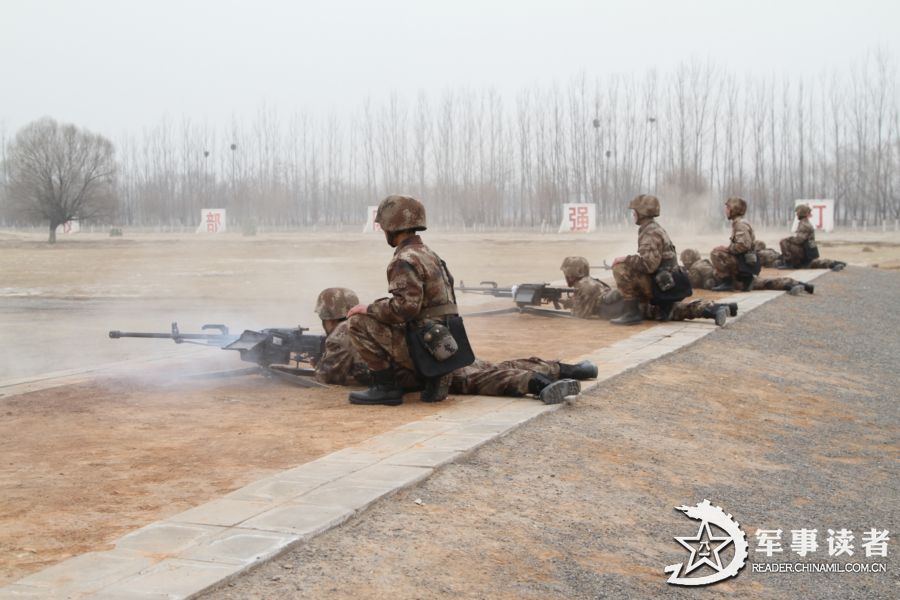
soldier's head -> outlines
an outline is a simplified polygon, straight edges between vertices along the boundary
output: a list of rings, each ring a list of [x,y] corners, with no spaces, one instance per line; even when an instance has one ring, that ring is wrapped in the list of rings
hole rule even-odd
[[[754,243],[754,250],[757,252],[761,251],[766,249],[766,243],[761,240],[756,240]]]
[[[701,259],[700,253],[695,249],[689,249],[682,250],[680,257],[682,263],[684,267],[689,268],[695,263]]]
[[[580,256],[570,256],[565,258],[560,267],[566,279],[567,285],[571,286],[576,282],[585,277],[589,276],[590,268],[588,260]]]
[[[635,219],[635,223],[639,224],[645,221],[653,218],[659,216],[660,212],[660,204],[658,198],[652,195],[646,194],[642,194],[633,198],[627,208],[634,210]]]
[[[811,215],[811,207],[807,204],[800,204],[795,207],[795,211],[797,218],[801,220],[807,218]]]
[[[747,202],[742,198],[734,196],[727,199],[725,203],[726,215],[729,220],[736,218],[736,217],[745,215],[747,208]]]
[[[325,288],[319,295],[316,302],[315,311],[319,316],[327,335],[330,334],[337,325],[342,321],[346,320],[347,314],[351,308],[359,303],[359,298],[353,290],[347,288],[337,287]]]
[[[400,234],[427,230],[425,209],[421,202],[410,196],[402,195],[390,195],[381,201],[376,214],[375,223],[379,224],[383,231],[389,244],[393,247],[397,245]]]

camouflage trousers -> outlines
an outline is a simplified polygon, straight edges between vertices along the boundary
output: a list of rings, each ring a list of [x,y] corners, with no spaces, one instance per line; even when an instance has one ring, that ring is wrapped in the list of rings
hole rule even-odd
[[[728,279],[734,279],[738,274],[738,264],[735,256],[725,250],[717,249],[713,249],[710,253],[710,261],[713,267],[716,279],[720,281]]]
[[[704,311],[715,303],[714,301],[705,299],[699,299],[688,302],[678,302],[674,304],[670,320],[673,321],[681,321],[699,318],[703,318]],[[644,318],[652,320],[657,318],[659,311],[657,306],[649,304],[643,304],[641,308]]]
[[[803,285],[803,283],[790,277],[766,278],[757,278],[759,277],[753,279],[752,290],[782,290],[787,291],[798,285]]]
[[[831,269],[836,263],[841,262],[833,259],[826,259],[821,258],[812,260],[809,265],[808,265],[803,268],[814,269]]]
[[[418,387],[418,378],[410,356],[406,340],[406,324],[391,325],[383,323],[367,315],[354,315],[349,320],[350,339],[355,350],[371,371],[393,370],[400,385],[406,388]]]
[[[780,240],[780,246],[784,263],[794,268],[801,268],[806,259],[805,258],[805,252],[803,246],[795,244],[790,242],[788,237],[784,239]]]
[[[498,363],[493,363],[477,359],[474,363],[453,372],[450,387],[450,393],[459,394],[472,394],[498,396],[522,396],[528,392],[528,382],[535,373],[541,374],[555,380],[559,375],[559,363],[555,361],[545,361],[539,358],[533,358],[511,360]]]
[[[769,268],[775,267],[778,262],[781,258],[781,254],[770,248],[766,248],[757,251],[757,255],[760,261],[761,266]]]
[[[651,276],[646,273],[636,270],[629,266],[624,262],[618,262],[612,269],[617,288],[621,293],[624,300],[638,300],[641,302],[648,302],[652,297],[652,289]]]

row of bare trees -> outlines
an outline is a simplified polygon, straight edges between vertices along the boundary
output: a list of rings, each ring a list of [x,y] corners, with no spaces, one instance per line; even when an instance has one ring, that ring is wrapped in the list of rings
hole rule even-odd
[[[838,223],[876,223],[900,219],[900,106],[895,67],[886,55],[875,52],[848,73],[833,72],[813,78],[739,77],[711,63],[691,61],[666,74],[650,72],[642,77],[615,75],[590,80],[585,74],[562,85],[529,87],[509,99],[492,90],[450,90],[436,97],[391,95],[383,101],[364,100],[355,114],[318,119],[304,112],[283,119],[274,108],[262,106],[251,120],[219,128],[188,119],[163,121],[157,126],[116,142],[119,165],[117,223],[129,225],[196,225],[201,207],[222,207],[238,222],[294,226],[359,224],[364,208],[390,192],[408,192],[425,199],[431,222],[451,227],[480,225],[529,227],[558,222],[561,202],[595,201],[602,222],[618,222],[627,218],[624,207],[631,196],[649,191],[661,196],[665,213],[701,223],[721,218],[720,202],[728,195],[740,194],[750,201],[753,222],[778,225],[788,221],[795,198],[835,198]]]

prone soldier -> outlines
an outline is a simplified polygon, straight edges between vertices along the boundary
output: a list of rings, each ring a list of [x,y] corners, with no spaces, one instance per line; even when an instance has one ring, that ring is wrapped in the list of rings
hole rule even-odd
[[[691,294],[690,283],[686,274],[678,267],[675,248],[666,232],[654,219],[660,214],[660,202],[655,196],[643,194],[633,198],[627,207],[633,211],[635,222],[638,226],[638,254],[616,258],[613,264],[613,273],[617,286],[624,299],[624,314],[609,321],[618,325],[628,325],[641,322],[645,316],[662,320],[679,320],[699,318],[712,318],[720,326],[724,325],[729,312],[729,307],[708,300],[680,301]]]
[[[798,219],[798,226],[795,234],[781,240],[780,245],[782,253],[782,263],[777,266],[782,269],[793,269],[800,268],[841,270],[846,267],[846,263],[838,260],[820,258],[818,248],[815,239],[815,227],[808,221],[812,211],[808,204],[801,204],[795,207],[795,213]]]
[[[560,268],[566,280],[566,284],[575,290],[571,298],[566,298],[562,300],[563,307],[571,310],[573,316],[586,319],[594,318],[609,319],[621,315],[624,308],[624,303],[621,292],[590,276],[590,265],[586,258],[579,256],[571,256],[565,258]]]
[[[694,249],[685,249],[680,256],[682,264],[687,270],[693,288],[712,290],[716,285],[714,268],[709,260],[701,258],[700,253]],[[780,290],[787,291],[793,296],[805,291],[811,295],[814,291],[814,285],[788,277],[768,278],[756,278],[752,281],[752,290]]]
[[[764,242],[760,240],[755,240],[754,247],[756,253],[762,267],[767,268],[775,268],[782,259],[781,254],[771,248],[768,248]]]

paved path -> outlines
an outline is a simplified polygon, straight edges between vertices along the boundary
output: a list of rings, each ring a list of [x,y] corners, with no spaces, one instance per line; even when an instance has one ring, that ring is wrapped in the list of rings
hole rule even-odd
[[[733,324],[644,367],[609,380],[571,407],[549,414],[485,446],[461,462],[449,465],[427,481],[374,505],[369,511],[205,597],[216,600],[262,598],[625,598],[675,597],[820,598],[898,598],[900,502],[900,420],[898,414],[900,314],[893,308],[900,293],[900,275],[864,268],[819,277],[814,297],[779,297]],[[664,567],[689,557],[672,536],[694,535],[697,526],[672,507],[696,503],[707,498],[731,512],[747,534],[751,557],[737,578],[699,590],[666,585]],[[790,536],[784,540],[784,555],[767,558],[757,551],[756,529],[818,529],[820,550],[802,559],[790,551]],[[779,574],[752,572],[752,564],[778,560],[835,563],[883,563],[888,573]],[[887,558],[864,557],[860,536],[871,527],[891,530]],[[850,528],[856,536],[854,556],[827,557],[828,529]]]

